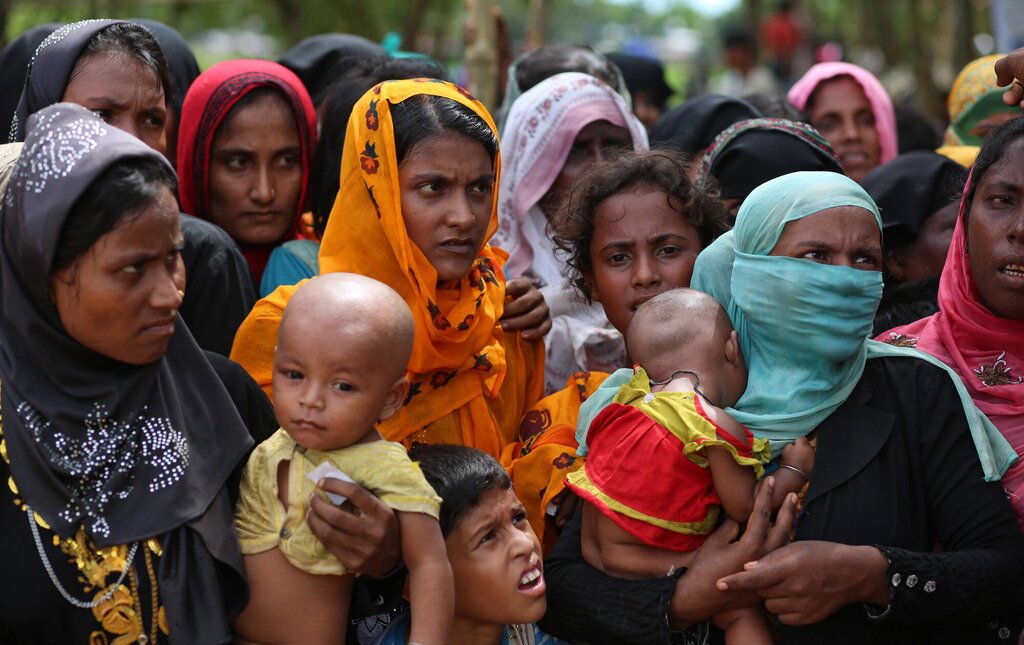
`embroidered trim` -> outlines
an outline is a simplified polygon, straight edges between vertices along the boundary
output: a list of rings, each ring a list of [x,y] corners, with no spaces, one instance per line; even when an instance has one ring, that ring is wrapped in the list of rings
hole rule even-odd
[[[1004,358],[1006,352],[1002,351],[991,366],[984,364],[978,368],[973,370],[974,374],[979,377],[983,385],[990,387],[1006,385],[1018,385],[1024,382],[1024,377],[1019,376],[1014,377],[1012,373],[1012,368],[1008,365]]]

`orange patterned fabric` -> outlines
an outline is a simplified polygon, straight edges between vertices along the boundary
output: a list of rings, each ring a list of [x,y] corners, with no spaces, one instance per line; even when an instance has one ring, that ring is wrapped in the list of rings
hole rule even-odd
[[[517,333],[505,333],[498,323],[505,303],[504,252],[485,243],[472,269],[455,288],[438,289],[436,270],[408,236],[402,214],[394,136],[390,106],[422,93],[444,97],[465,105],[494,127],[487,110],[464,90],[452,84],[431,79],[385,82],[368,91],[355,106],[347,129],[342,163],[340,192],[322,241],[319,258],[321,273],[348,272],[369,276],[389,285],[401,295],[414,313],[416,340],[408,368],[412,385],[404,408],[379,426],[386,439],[406,443],[454,443],[473,446],[495,456],[513,439],[521,415],[543,395],[543,344],[523,342]],[[242,364],[267,392],[271,381],[273,354],[280,314],[296,287],[282,287],[258,303],[237,334],[231,358]],[[497,227],[496,193],[487,234],[488,240]],[[500,173],[500,159],[495,158],[495,174]]]
[[[500,461],[512,478],[515,493],[526,509],[528,520],[540,539],[546,554],[557,536],[556,531],[547,531],[546,509],[555,497],[565,489],[564,480],[568,474],[579,469],[583,462],[576,454],[576,425],[580,406],[609,375],[603,372],[576,372],[563,389],[540,400],[525,414],[519,427],[519,436],[516,442],[505,447]]]

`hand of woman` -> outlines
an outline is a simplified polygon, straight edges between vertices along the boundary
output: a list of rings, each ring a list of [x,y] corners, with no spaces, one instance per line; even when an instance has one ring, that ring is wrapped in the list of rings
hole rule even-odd
[[[394,569],[400,561],[400,537],[397,519],[394,512],[376,497],[358,485],[336,479],[328,478],[319,482],[318,487],[323,491],[345,496],[352,505],[352,511],[344,510],[315,493],[310,497],[310,510],[307,514],[306,520],[312,532],[320,541],[347,569],[376,577],[382,577]]]
[[[889,602],[889,591],[885,577],[889,562],[877,548],[869,546],[854,546],[818,541],[794,542],[744,565],[744,571],[727,576],[717,583],[720,590],[755,591],[764,599],[767,610],[778,615],[783,624],[802,625],[817,623],[844,606],[854,602],[865,602],[885,607]]]
[[[1022,82],[1024,78],[1024,48],[1020,48],[1003,57],[996,61],[995,68],[998,86],[1010,86],[1003,95],[1003,101],[1009,106],[1020,104],[1024,108],[1024,86]]]
[[[775,524],[771,524],[771,503],[775,485],[774,477],[768,477],[757,492],[752,513],[742,536],[739,525],[730,519],[725,522],[698,549],[690,566],[679,580],[669,606],[669,620],[673,629],[680,629],[724,611],[757,604],[761,600],[754,591],[730,586],[722,588],[716,585],[723,577],[741,570],[744,564],[757,559],[787,543],[795,515],[796,494],[787,497],[779,511]]]
[[[550,312],[542,294],[529,279],[520,277],[509,280],[506,284],[506,303],[503,315],[500,320],[503,329],[507,331],[521,331],[523,340],[538,340],[544,337],[551,329],[551,323]]]

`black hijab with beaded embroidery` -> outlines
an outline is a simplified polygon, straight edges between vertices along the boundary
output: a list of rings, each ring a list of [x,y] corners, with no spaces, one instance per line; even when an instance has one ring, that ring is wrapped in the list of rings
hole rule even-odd
[[[41,42],[29,62],[21,95],[9,131],[9,142],[24,141],[28,116],[42,108],[60,101],[75,66],[82,52],[97,33],[110,26],[127,21],[106,19],[90,19],[64,25],[55,30]]]
[[[184,325],[179,321],[163,358],[144,366],[124,364],[90,350],[69,336],[51,299],[48,280],[63,227],[79,196],[113,164],[136,157],[168,162],[136,138],[110,126],[81,106],[62,103],[41,110],[29,118],[26,141],[0,210],[0,405],[10,470],[22,500],[64,538],[81,528],[100,547],[158,537],[164,549],[157,575],[172,627],[180,637],[222,632],[229,637],[228,622],[245,594],[227,593],[242,584],[240,555],[233,534],[231,510],[224,483],[253,443],[225,389]],[[213,591],[233,586],[220,596]]]

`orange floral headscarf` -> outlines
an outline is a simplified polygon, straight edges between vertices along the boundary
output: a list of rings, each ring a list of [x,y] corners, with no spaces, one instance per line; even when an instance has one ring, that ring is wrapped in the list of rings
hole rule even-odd
[[[393,287],[403,298],[414,313],[416,341],[408,367],[412,383],[407,401],[399,413],[380,424],[387,439],[398,441],[458,408],[464,443],[497,455],[503,443],[502,434],[482,397],[495,398],[505,377],[506,363],[498,321],[504,309],[505,279],[501,268],[507,256],[502,250],[484,244],[470,272],[452,289],[437,289],[437,272],[408,235],[402,213],[391,106],[421,94],[448,98],[469,108],[494,130],[494,124],[485,107],[460,87],[433,78],[383,82],[365,94],[354,107],[345,138],[341,175],[341,188],[322,241],[319,260],[322,273],[349,272],[369,276]],[[490,239],[497,227],[497,193],[495,189],[486,239]],[[499,181],[500,157],[494,156],[495,187]]]

